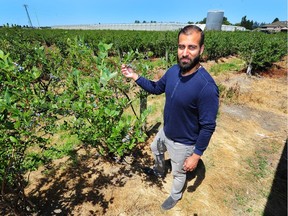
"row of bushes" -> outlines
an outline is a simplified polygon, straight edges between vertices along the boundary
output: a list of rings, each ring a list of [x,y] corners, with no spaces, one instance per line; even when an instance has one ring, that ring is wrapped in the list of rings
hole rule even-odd
[[[174,31],[134,31],[112,30],[75,30],[43,29],[14,29],[4,28],[0,30],[0,46],[5,53],[10,53],[14,60],[22,64],[28,56],[32,56],[31,61],[33,65],[36,61],[33,57],[37,47],[41,46],[57,48],[65,57],[68,53],[69,45],[68,38],[75,38],[76,36],[82,39],[83,45],[88,47],[96,53],[98,52],[98,46],[99,42],[113,44],[108,55],[121,56],[130,50],[136,50],[149,56],[160,57],[164,57],[168,55],[175,55],[177,51],[177,36],[178,32]],[[216,60],[222,57],[226,57],[232,55],[237,55],[245,61],[247,65],[252,66],[255,70],[264,69],[271,66],[275,62],[280,60],[283,56],[287,55],[287,36],[285,33],[267,34],[260,32],[241,32],[207,31],[205,37],[205,51],[203,56],[203,60]]]

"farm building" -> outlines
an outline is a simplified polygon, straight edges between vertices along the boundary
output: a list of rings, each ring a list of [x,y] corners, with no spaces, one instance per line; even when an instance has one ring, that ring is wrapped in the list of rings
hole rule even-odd
[[[50,28],[55,29],[73,29],[92,30],[131,30],[162,31],[171,31],[178,30],[188,24],[186,23],[135,23],[131,24],[102,24],[80,25],[61,25],[53,26]],[[239,31],[243,31],[247,30],[243,27],[239,26],[226,25],[222,25],[221,28],[222,31],[233,31],[237,30]],[[195,24],[198,26],[202,29],[206,29],[206,24]]]
[[[278,21],[271,24],[267,24],[262,26],[261,27],[259,30],[265,32],[287,32],[288,30],[288,21]]]

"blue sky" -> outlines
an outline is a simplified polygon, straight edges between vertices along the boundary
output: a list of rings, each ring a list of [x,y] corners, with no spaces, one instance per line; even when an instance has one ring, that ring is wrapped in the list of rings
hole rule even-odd
[[[213,10],[220,10],[224,11],[224,15],[233,24],[240,22],[242,17],[246,16],[248,20],[256,21],[259,23],[270,23],[276,18],[282,21],[287,20],[287,0],[202,0],[183,0],[179,1],[159,0],[0,0],[0,25],[6,24],[29,25],[27,15],[25,11],[24,4],[28,4],[28,9],[33,26],[47,26],[62,25],[85,24],[108,23],[133,23],[137,20],[141,22],[145,21],[148,22],[152,21],[161,22],[175,22],[186,23],[189,21],[195,22],[200,21],[207,16],[207,12]]]

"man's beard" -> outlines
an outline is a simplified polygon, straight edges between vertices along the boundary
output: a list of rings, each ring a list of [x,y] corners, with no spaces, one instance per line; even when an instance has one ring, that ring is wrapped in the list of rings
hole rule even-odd
[[[184,62],[186,63],[181,62],[182,57],[180,60],[178,56],[177,55],[177,60],[179,67],[180,65],[181,72],[185,74],[186,73],[190,71],[192,69],[198,64],[199,64],[200,60],[200,55],[196,56],[196,57],[192,59],[191,58],[189,62]]]

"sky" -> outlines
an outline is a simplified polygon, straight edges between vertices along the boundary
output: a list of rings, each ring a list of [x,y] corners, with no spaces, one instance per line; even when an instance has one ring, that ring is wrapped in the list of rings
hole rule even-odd
[[[208,11],[212,11],[217,10],[224,11],[224,15],[232,25],[241,22],[242,17],[246,16],[246,20],[252,20],[259,23],[271,23],[276,17],[281,21],[288,20],[287,15],[287,0],[196,0],[110,0],[0,0],[0,26],[8,24],[11,25],[29,25],[28,17],[24,5],[28,5],[27,9],[32,23],[34,27],[62,25],[70,25],[93,24],[134,23],[135,21],[146,22],[156,21],[157,22],[175,22],[182,23],[202,21],[207,15]]]

